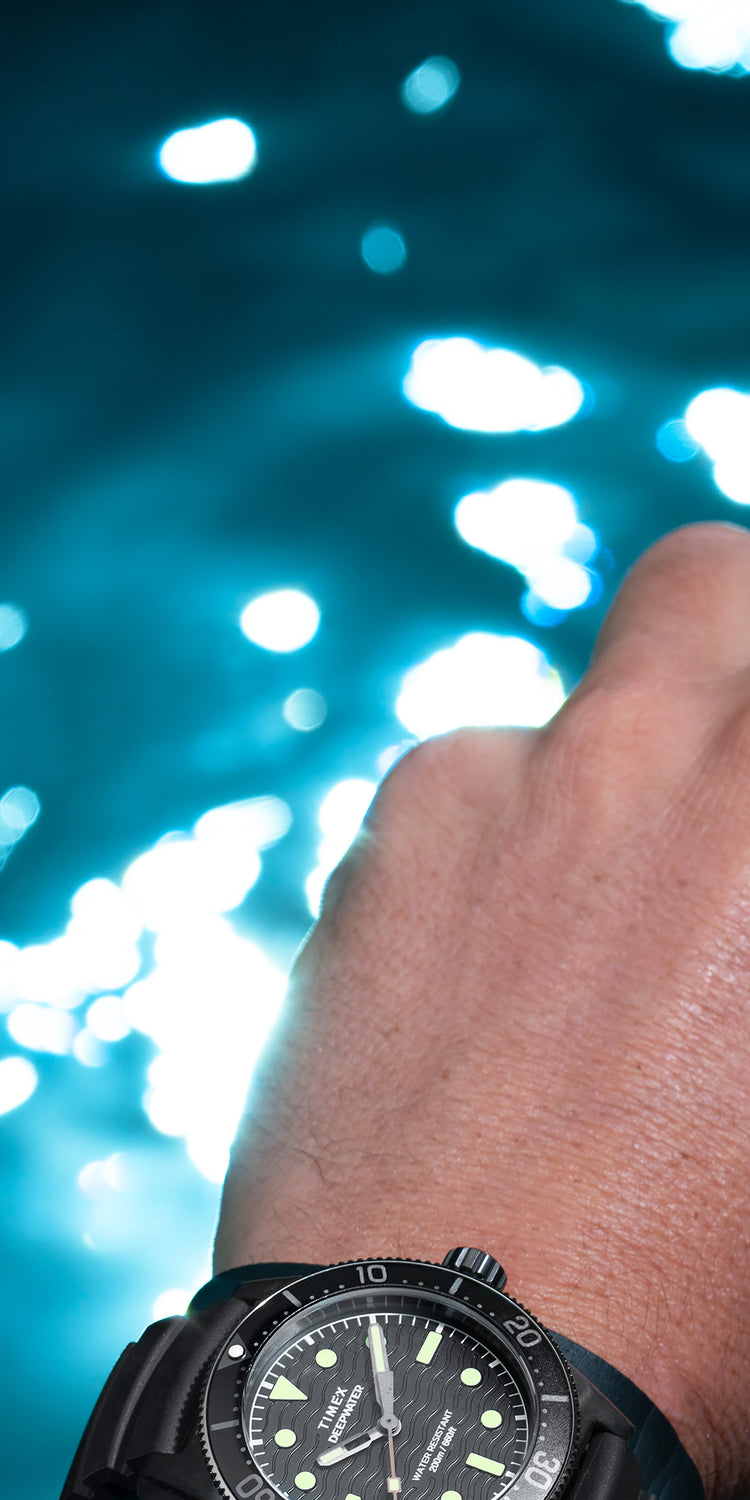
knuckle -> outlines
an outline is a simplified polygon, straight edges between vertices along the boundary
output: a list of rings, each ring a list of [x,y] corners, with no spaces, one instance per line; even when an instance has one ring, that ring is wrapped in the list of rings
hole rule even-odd
[[[640,562],[676,563],[684,559],[695,557],[702,561],[727,554],[734,557],[738,547],[747,549],[750,554],[750,532],[744,527],[726,521],[706,521],[691,523],[675,528],[659,537],[645,552]]]
[[[662,744],[672,747],[676,731],[674,703],[651,682],[638,677],[620,679],[615,683],[591,682],[570,697],[542,734],[559,757],[574,788],[582,780],[609,783],[616,778],[630,777],[634,771],[660,757]]]
[[[372,821],[382,824],[422,815],[453,818],[469,807],[485,807],[489,798],[495,806],[513,786],[532,731],[514,728],[477,728],[467,727],[430,738],[411,748],[393,767],[381,785],[371,808]]]

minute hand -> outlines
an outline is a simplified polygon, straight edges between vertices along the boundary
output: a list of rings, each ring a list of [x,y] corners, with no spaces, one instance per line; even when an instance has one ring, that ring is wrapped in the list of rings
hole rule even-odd
[[[382,1427],[387,1431],[396,1431],[400,1425],[394,1413],[394,1378],[388,1362],[387,1350],[383,1333],[379,1325],[375,1322],[370,1324],[369,1343],[376,1397],[382,1413],[380,1421]]]

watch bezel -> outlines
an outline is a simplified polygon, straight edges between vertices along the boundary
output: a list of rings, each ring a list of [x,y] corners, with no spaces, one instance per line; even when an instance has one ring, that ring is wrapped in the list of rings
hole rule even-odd
[[[373,1292],[400,1291],[405,1286],[449,1298],[463,1314],[474,1311],[484,1334],[497,1328],[499,1348],[513,1352],[539,1404],[539,1425],[532,1451],[507,1494],[515,1500],[536,1500],[559,1493],[564,1479],[568,1476],[578,1437],[578,1399],[569,1366],[543,1326],[515,1299],[465,1272],[437,1264],[391,1257],[372,1257],[335,1264],[295,1278],[248,1310],[219,1348],[206,1379],[201,1410],[202,1444],[211,1473],[220,1490],[231,1500],[279,1500],[279,1494],[253,1460],[244,1443],[240,1419],[242,1396],[248,1374],[273,1333],[302,1310],[333,1296],[370,1287]],[[241,1343],[246,1353],[240,1358],[228,1355],[232,1346]]]

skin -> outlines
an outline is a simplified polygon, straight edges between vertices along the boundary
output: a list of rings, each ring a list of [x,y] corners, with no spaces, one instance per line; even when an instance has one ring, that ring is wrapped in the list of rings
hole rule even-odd
[[[750,723],[750,534],[741,528],[706,523],[672,532],[647,551],[627,577],[604,623],[588,671],[556,717],[540,730],[465,730],[426,742],[399,761],[379,789],[360,837],[328,885],[321,916],[295,963],[286,1013],[257,1070],[226,1182],[215,1252],[216,1270],[259,1260],[332,1261],[389,1254],[440,1261],[451,1245],[476,1245],[495,1253],[509,1272],[509,1291],[549,1325],[623,1369],[666,1412],[700,1469],[709,1498],[732,1495],[750,1476]]]

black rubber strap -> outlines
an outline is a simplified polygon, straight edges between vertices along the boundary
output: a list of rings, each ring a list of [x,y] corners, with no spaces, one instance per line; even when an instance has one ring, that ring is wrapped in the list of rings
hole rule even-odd
[[[271,1283],[294,1278],[313,1273],[323,1267],[306,1263],[257,1263],[253,1265],[235,1268],[219,1273],[195,1293],[188,1309],[188,1314],[192,1315],[220,1301],[235,1295],[243,1284],[267,1280]]]
[[[705,1492],[699,1472],[669,1421],[644,1392],[619,1371],[598,1356],[549,1329],[551,1336],[573,1368],[578,1369],[632,1422],[636,1430],[631,1446],[641,1466],[643,1488],[660,1500],[705,1500]]]
[[[136,1476],[144,1459],[155,1453],[174,1454],[180,1448],[194,1415],[189,1398],[198,1391],[210,1351],[241,1321],[245,1308],[225,1295],[222,1304],[194,1317],[174,1317],[150,1325],[137,1343],[128,1345],[107,1380],[85,1430],[62,1491],[61,1500],[107,1500],[136,1491]]]

